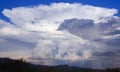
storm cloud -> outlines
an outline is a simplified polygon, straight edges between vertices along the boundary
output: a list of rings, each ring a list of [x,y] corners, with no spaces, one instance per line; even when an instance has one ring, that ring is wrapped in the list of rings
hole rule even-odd
[[[53,3],[49,5],[41,5],[29,7],[20,7],[9,9],[4,9],[3,14],[5,16],[9,18],[10,22],[4,21],[6,20],[0,20],[0,51],[1,49],[0,56],[2,57],[6,57],[17,58],[22,57],[31,62],[39,64],[48,65],[54,65],[65,64],[77,66],[81,67],[96,68],[118,67],[120,67],[119,61],[120,59],[120,28],[120,18],[114,15],[117,13],[117,9],[111,9],[100,7],[93,6],[89,5],[85,5],[78,3]],[[16,52],[20,53],[19,54],[18,57],[15,56]]]

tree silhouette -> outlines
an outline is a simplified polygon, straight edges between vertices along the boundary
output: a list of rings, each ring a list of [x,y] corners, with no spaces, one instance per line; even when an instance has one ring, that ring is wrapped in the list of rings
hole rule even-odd
[[[27,62],[25,62],[25,60],[21,58],[17,60],[12,60],[8,58],[0,58],[0,72],[120,72],[120,69],[119,68],[115,68],[111,69],[109,68],[105,70],[101,70],[89,69],[74,67],[68,66],[68,65],[54,66],[48,66],[34,65]]]

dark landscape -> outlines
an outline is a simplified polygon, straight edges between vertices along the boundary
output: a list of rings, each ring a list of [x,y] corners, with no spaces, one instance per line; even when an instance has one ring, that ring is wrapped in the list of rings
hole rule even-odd
[[[109,68],[104,70],[90,69],[84,68],[80,68],[66,65],[52,66],[48,66],[36,65],[26,62],[22,59],[17,60],[13,60],[8,58],[0,58],[0,72],[120,72],[120,69],[119,68],[109,69]]]

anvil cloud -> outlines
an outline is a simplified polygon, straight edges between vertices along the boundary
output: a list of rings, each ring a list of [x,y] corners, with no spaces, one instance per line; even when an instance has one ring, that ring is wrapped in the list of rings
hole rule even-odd
[[[100,7],[93,6],[89,5],[85,5],[78,3],[72,3],[74,4],[66,3],[53,3],[49,5],[41,5],[29,7],[19,7],[10,9],[6,9],[2,12],[5,16],[9,18],[10,22],[8,22],[4,20],[0,20],[0,51],[1,49],[0,55],[1,57],[5,57],[18,58],[22,57],[29,60],[29,61],[46,65],[66,64],[73,65],[83,67],[102,68],[113,67],[115,66],[120,67],[119,61],[120,59],[120,44],[119,46],[120,40],[120,18],[116,16],[113,16],[117,13],[117,9],[111,9]],[[90,64],[90,66],[86,65],[86,63]],[[37,61],[34,60],[36,59]]]

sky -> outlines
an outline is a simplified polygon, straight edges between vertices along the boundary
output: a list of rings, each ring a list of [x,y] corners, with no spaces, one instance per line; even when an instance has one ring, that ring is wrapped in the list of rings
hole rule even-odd
[[[30,6],[42,4],[46,4],[49,5],[51,3],[58,2],[56,3],[62,2],[75,3],[79,3],[91,5],[97,6],[110,8],[114,8],[118,9],[118,13],[116,15],[120,16],[120,11],[119,13],[120,8],[119,3],[120,1],[118,0],[41,0],[43,1],[39,0],[9,0],[11,1],[5,0],[0,0],[0,11],[2,11],[6,8],[10,9],[15,7],[24,6]],[[0,17],[4,19],[7,19],[9,21],[7,18],[2,15],[2,13],[0,13]]]
[[[61,65],[66,64],[71,66],[75,66],[87,68],[91,68],[100,69],[107,68],[120,67],[120,15],[120,11],[119,0],[56,0],[22,0],[0,0],[0,57],[7,57],[15,59],[23,58],[27,61],[37,64],[46,65]]]

